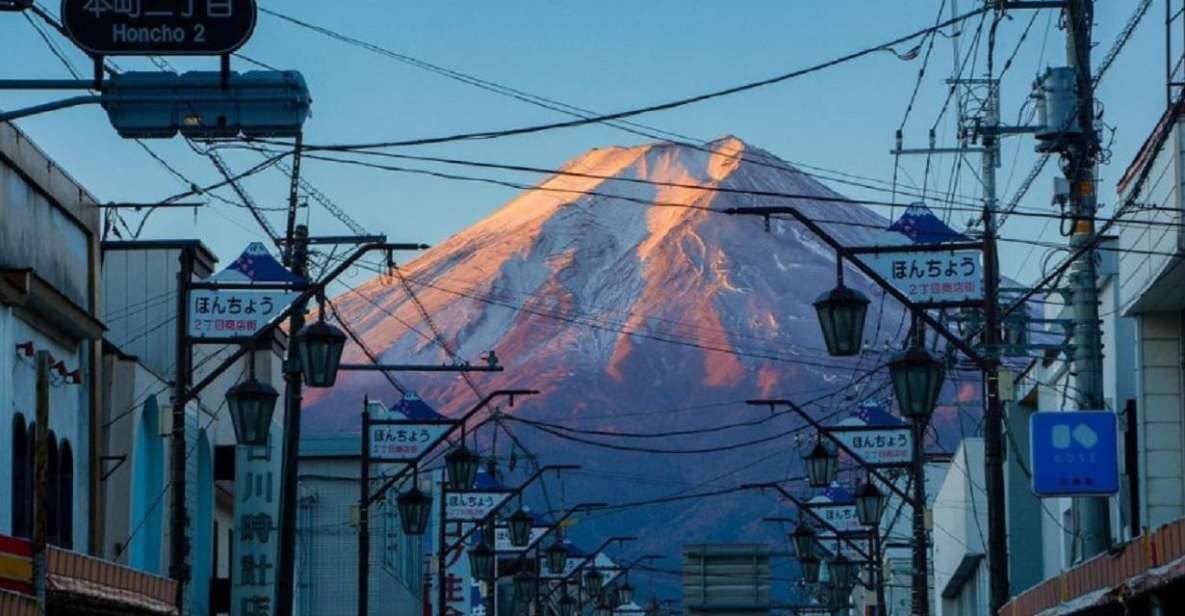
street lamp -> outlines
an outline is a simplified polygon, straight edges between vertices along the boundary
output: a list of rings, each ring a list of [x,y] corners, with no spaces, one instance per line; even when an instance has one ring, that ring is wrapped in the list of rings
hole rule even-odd
[[[814,583],[818,582],[820,575],[820,568],[821,562],[819,558],[813,555],[808,557],[800,557],[799,559],[803,580],[809,583]]]
[[[587,591],[589,594],[594,596],[599,595],[603,587],[604,577],[602,573],[597,568],[589,568],[584,575],[584,580]]]
[[[561,575],[567,567],[568,551],[561,541],[558,540],[550,546],[546,552],[548,570],[552,575]]]
[[[820,296],[814,303],[828,353],[833,356],[851,356],[859,354],[862,348],[865,320],[870,300],[858,291],[844,286],[841,278],[837,287]]]
[[[422,535],[426,529],[431,509],[432,498],[414,486],[411,490],[398,495],[396,503],[401,519],[401,523],[404,534],[410,536]]]
[[[324,321],[323,314],[321,319],[305,326],[296,333],[293,340],[300,360],[304,383],[311,387],[323,388],[332,387],[335,383],[341,359],[347,338],[345,334],[336,327]]]
[[[617,599],[620,605],[627,605],[632,602],[634,596],[635,590],[629,583],[627,579],[617,590]]]
[[[565,594],[559,601],[559,610],[560,616],[574,616],[577,608],[577,603],[576,599],[569,595]]]
[[[611,607],[605,603],[603,599],[599,600],[596,606],[592,612],[593,616],[612,616],[613,611]]]
[[[893,357],[888,365],[895,396],[903,416],[916,421],[926,421],[932,413],[943,385],[945,373],[945,365],[923,348],[915,346]]]
[[[524,570],[514,576],[513,581],[514,594],[517,601],[527,602],[532,599],[535,586],[535,577],[528,572]]]
[[[856,570],[858,565],[849,559],[841,553],[836,555],[829,560],[828,565],[828,570],[831,583],[836,587],[842,589],[849,589],[853,587],[855,583]]]
[[[792,532],[790,536],[792,544],[798,558],[809,558],[815,556],[815,549],[817,533],[813,528],[804,522],[801,522]]]
[[[856,503],[857,516],[861,524],[865,526],[874,526],[878,524],[887,504],[887,496],[869,479],[864,482],[857,491],[855,499]]]
[[[507,522],[509,538],[512,546],[517,547],[524,547],[529,544],[533,522],[532,517],[524,510],[521,507],[509,517]]]
[[[266,446],[273,414],[279,394],[271,385],[257,381],[252,373],[247,379],[233,386],[225,393],[238,446]]]
[[[603,601],[611,610],[615,610],[622,605],[620,598],[616,592],[606,589],[603,593]]]
[[[462,436],[462,444],[448,453],[445,457],[448,485],[450,491],[460,492],[472,489],[476,480],[476,473],[482,459],[478,454],[464,445]]]
[[[468,554],[470,562],[470,567],[474,578],[480,581],[488,581],[492,579],[493,575],[494,552],[484,541],[469,549]]]
[[[808,481],[810,486],[818,488],[829,486],[834,479],[838,465],[838,455],[825,446],[820,437],[810,452],[803,458],[808,470]]]

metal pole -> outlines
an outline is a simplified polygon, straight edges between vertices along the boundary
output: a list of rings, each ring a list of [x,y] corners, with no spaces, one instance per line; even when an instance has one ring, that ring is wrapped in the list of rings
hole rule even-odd
[[[874,559],[872,563],[872,581],[875,585],[876,591],[877,605],[876,616],[883,616],[887,614],[887,609],[885,591],[883,558],[880,534],[880,530],[879,525],[871,528],[871,536],[873,544],[872,549]]]
[[[172,414],[170,464],[171,476],[170,559],[170,575],[177,583],[175,600],[179,615],[184,613],[184,592],[191,575],[188,558],[190,549],[188,533],[189,517],[186,499],[186,406],[190,373],[191,348],[188,333],[188,316],[189,286],[192,277],[193,249],[187,248],[181,251],[177,281],[176,353],[174,375],[174,390]]]
[[[1091,37],[1094,15],[1094,0],[1069,0],[1066,9],[1067,53],[1069,64],[1077,73],[1079,135],[1066,135],[1068,145],[1063,154],[1063,164],[1070,187],[1070,205],[1074,221],[1070,244],[1072,249],[1087,248],[1073,264],[1069,274],[1073,320],[1072,374],[1075,378],[1075,399],[1080,410],[1100,410],[1104,408],[1102,373],[1102,345],[1099,322],[1098,280],[1093,242],[1095,233],[1094,222],[1097,207],[1094,171],[1098,149],[1094,123],[1094,95],[1090,61]],[[1075,531],[1080,547],[1079,560],[1084,560],[1107,550],[1111,545],[1109,504],[1106,498],[1093,497],[1073,499]]]
[[[996,192],[996,172],[999,143],[996,130],[999,126],[999,98],[998,81],[988,80],[989,93],[985,110],[981,177],[983,186],[983,236],[985,324],[983,336],[986,363],[982,372],[985,385],[984,438],[985,453],[984,461],[988,515],[988,555],[991,613],[996,613],[1010,598],[1006,520],[1006,502],[1003,466],[1003,429],[1004,413],[999,388],[1000,347],[999,264],[997,247]]]
[[[362,415],[360,495],[358,529],[358,543],[357,548],[359,556],[357,561],[358,575],[358,616],[368,616],[369,596],[369,569],[370,561],[369,508],[370,494],[369,490],[370,474],[370,461],[369,457],[370,443],[370,424],[369,400],[367,395],[364,399],[364,407]]]
[[[50,355],[48,351],[38,350],[36,356],[36,388],[34,469],[34,508],[32,541],[34,593],[37,601],[37,613],[41,616],[47,615],[47,551],[48,501],[49,483],[48,470],[49,462],[48,458]]]
[[[303,378],[297,355],[293,346],[293,336],[304,327],[307,302],[298,300],[289,315],[289,346],[284,364],[284,375],[286,383],[285,400],[285,418],[283,436],[283,459],[280,508],[279,551],[280,568],[277,574],[277,616],[292,616],[296,589],[294,576],[297,536],[296,530],[300,426]],[[308,228],[302,224],[294,228],[291,267],[294,274],[303,278],[307,275],[307,247],[303,241],[308,235]]]
[[[437,499],[440,517],[438,526],[437,545],[436,580],[437,602],[437,615],[444,616],[448,613],[445,605],[447,597],[445,586],[447,569],[446,564],[449,550],[446,544],[446,508],[445,485],[443,480],[440,485],[439,495]],[[463,435],[460,443],[464,443]]]
[[[929,616],[930,610],[928,578],[929,574],[928,541],[925,521],[927,506],[925,482],[925,452],[924,441],[927,419],[915,418],[912,424],[913,433],[912,480],[914,495],[912,506],[912,531],[913,536],[912,563],[912,613],[916,616]],[[921,347],[925,345],[925,329],[918,319],[914,319],[911,335],[913,345]]]

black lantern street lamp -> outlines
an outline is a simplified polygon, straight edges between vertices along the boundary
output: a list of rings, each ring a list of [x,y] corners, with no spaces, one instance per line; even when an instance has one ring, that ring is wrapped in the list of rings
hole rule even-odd
[[[818,488],[827,487],[834,481],[838,465],[838,455],[826,446],[820,437],[810,452],[803,458],[807,468],[809,486]]]
[[[801,522],[790,535],[790,538],[797,557],[801,559],[806,558],[814,557],[817,533],[815,529],[803,522]]]
[[[525,547],[530,543],[530,539],[533,522],[533,518],[521,507],[509,517],[507,522],[509,538],[512,546],[517,547]]]
[[[481,461],[480,455],[466,447],[463,443],[464,438],[462,435],[462,444],[448,453],[445,457],[445,462],[448,479],[448,487],[449,491],[461,492],[470,490],[474,487],[476,479],[476,473]]]
[[[556,540],[546,551],[547,565],[549,573],[556,575],[562,574],[567,567],[568,551],[561,541]]]
[[[820,570],[821,562],[819,558],[813,555],[809,557],[800,557],[799,561],[803,579],[808,583],[814,583],[818,582],[820,575]]]
[[[621,605],[620,598],[617,593],[606,589],[601,600],[612,610],[616,610]]]
[[[275,407],[279,394],[271,385],[257,381],[252,373],[247,379],[233,386],[227,391],[226,396],[238,445],[247,446],[267,446],[270,428]]]
[[[617,600],[620,605],[627,605],[632,602],[635,591],[633,587],[629,583],[627,579],[617,590]]]
[[[613,610],[611,607],[602,600],[601,599],[596,606],[593,611],[593,616],[612,616]]]
[[[592,596],[599,595],[603,587],[604,577],[602,573],[597,568],[589,568],[584,575],[584,580],[587,592]]]
[[[323,318],[305,326],[295,334],[294,341],[305,384],[311,387],[325,388],[334,386],[347,337],[343,332],[336,327],[324,321]]]
[[[895,396],[903,416],[912,420],[924,422],[928,420],[935,407],[944,382],[945,365],[923,348],[915,346],[895,356],[888,365]]]
[[[432,498],[414,486],[411,490],[397,495],[396,504],[400,515],[402,529],[405,535],[412,536],[422,535],[426,529],[431,509]]]
[[[831,583],[837,588],[844,589],[851,589],[855,583],[856,570],[858,565],[842,554],[837,554],[828,561],[828,570]]]
[[[513,581],[514,595],[517,601],[528,602],[532,600],[535,587],[535,577],[526,571],[521,571],[513,577]]]
[[[819,297],[814,304],[828,353],[833,356],[851,356],[859,354],[862,348],[863,335],[867,310],[870,302],[868,298],[858,291],[844,286],[842,279],[842,260],[837,258],[840,276],[837,287]]]
[[[576,599],[566,594],[559,600],[559,610],[560,616],[575,616],[577,605]]]
[[[489,581],[493,578],[494,552],[484,541],[469,549],[468,554],[470,562],[470,567],[474,578],[480,581]]]
[[[864,482],[857,491],[855,499],[856,503],[857,516],[861,524],[865,526],[873,526],[878,525],[887,503],[887,496],[869,479]]]

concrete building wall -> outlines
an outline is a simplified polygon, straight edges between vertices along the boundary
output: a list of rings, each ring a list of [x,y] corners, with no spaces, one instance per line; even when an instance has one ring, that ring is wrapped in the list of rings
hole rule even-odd
[[[1138,319],[1138,359],[1136,363],[1137,380],[1140,392],[1137,415],[1140,419],[1140,461],[1144,471],[1141,485],[1142,519],[1148,528],[1154,528],[1185,515],[1185,403],[1182,364],[1183,312],[1141,314]]]
[[[969,616],[987,613],[987,594],[980,590],[986,568],[984,557],[986,550],[987,509],[983,475],[984,465],[983,439],[979,438],[968,438],[961,441],[938,491],[933,505],[934,543],[934,602],[937,616]]]

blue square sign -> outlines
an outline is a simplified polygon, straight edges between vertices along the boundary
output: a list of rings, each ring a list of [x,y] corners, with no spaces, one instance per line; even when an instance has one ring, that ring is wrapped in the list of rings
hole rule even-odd
[[[1117,416],[1109,411],[1065,411],[1061,412],[1038,412],[1031,416],[1030,426],[1032,473],[1032,486],[1035,494],[1042,497],[1093,496],[1113,495],[1119,491]]]

